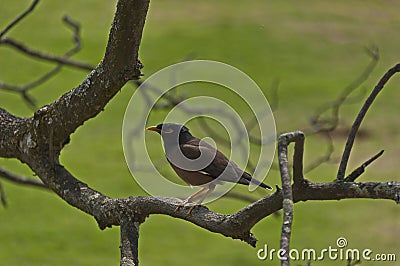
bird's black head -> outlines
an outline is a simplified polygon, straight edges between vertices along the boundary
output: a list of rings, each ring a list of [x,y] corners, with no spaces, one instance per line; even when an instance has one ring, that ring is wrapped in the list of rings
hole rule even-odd
[[[184,143],[188,140],[192,138],[192,136],[189,131],[189,129],[185,126],[180,124],[170,123],[165,123],[163,124],[159,124],[156,126],[147,127],[146,130],[154,131],[162,135],[162,136],[165,142],[169,139],[171,140],[174,139],[179,138],[179,144]]]
[[[180,134],[183,133],[188,133],[189,131],[189,129],[185,126],[180,124],[170,123],[165,123],[163,124],[159,124],[156,126],[147,127],[146,130],[154,131],[160,134],[170,134],[175,132],[175,133],[179,132]]]

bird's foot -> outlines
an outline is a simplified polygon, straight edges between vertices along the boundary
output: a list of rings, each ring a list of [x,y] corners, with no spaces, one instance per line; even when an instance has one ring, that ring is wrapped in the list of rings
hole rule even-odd
[[[183,202],[182,200],[176,208],[175,207],[175,212],[179,210],[180,208],[180,207],[184,206],[188,203],[191,203],[192,205],[189,209],[186,215],[187,215],[187,216],[191,214],[192,210],[197,206],[201,206],[201,205],[191,202],[193,201],[187,200],[183,200]]]
[[[190,202],[188,199],[184,199],[186,200],[181,201],[175,209],[175,213],[176,212],[180,209],[180,207],[185,205]]]
[[[187,215],[187,216],[191,214],[192,210],[197,206],[201,206],[202,205],[193,204],[189,209],[186,215]]]

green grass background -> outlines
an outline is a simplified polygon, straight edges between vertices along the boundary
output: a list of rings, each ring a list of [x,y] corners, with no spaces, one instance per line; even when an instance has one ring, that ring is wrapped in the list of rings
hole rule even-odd
[[[253,78],[266,93],[274,80],[280,79],[279,104],[275,117],[278,133],[307,127],[309,117],[317,107],[332,99],[365,68],[370,60],[364,52],[364,46],[375,45],[380,49],[381,58],[375,71],[363,86],[370,91],[384,72],[400,60],[400,1],[227,1],[172,1],[152,1],[146,23],[140,53],[146,77],[168,65],[179,62],[188,57],[221,61],[239,68]],[[0,180],[6,193],[9,205],[7,209],[0,208],[0,265],[117,265],[119,260],[119,233],[117,228],[99,231],[93,218],[69,206],[52,193],[16,185]],[[298,249],[309,248],[321,249],[334,246],[338,237],[346,237],[350,248],[369,248],[378,253],[395,253],[400,261],[400,222],[399,207],[391,201],[361,199],[326,202],[308,202],[296,204],[291,246]],[[87,122],[72,135],[71,143],[63,150],[61,161],[75,176],[107,195],[114,197],[123,197],[145,194],[132,178],[125,164],[121,142],[122,121],[126,105],[135,88],[128,84],[107,106],[102,114]],[[239,241],[214,234],[183,221],[160,215],[153,215],[140,227],[140,265],[278,265],[277,261],[259,261],[256,256],[256,250]],[[53,1],[41,1],[34,13],[16,27],[9,35],[27,43],[33,48],[60,54],[71,48],[70,33],[61,23],[61,17],[66,14],[79,21],[82,27],[83,50],[73,58],[96,64],[102,59],[115,6],[115,1]],[[361,127],[368,136],[356,141],[348,169],[352,169],[381,149],[385,149],[385,155],[369,168],[359,181],[399,181],[398,162],[400,157],[399,100],[399,77],[394,77],[377,99]],[[5,47],[0,47],[0,80],[11,83],[24,84],[52,67],[50,63],[33,61]],[[65,67],[62,73],[31,92],[40,106],[52,102],[63,93],[80,84],[88,73]],[[257,224],[253,230],[260,249],[266,244],[272,248],[279,248],[281,217],[270,216]],[[0,91],[0,106],[17,115],[30,116],[33,112],[17,94]],[[3,0],[0,4],[0,29],[29,5],[29,1]],[[337,163],[323,165],[306,175],[313,181],[331,181],[336,173]],[[221,199],[208,205],[214,211],[229,213],[239,210],[245,203],[229,199]],[[306,163],[310,162],[324,151],[321,139],[315,136],[306,139]],[[341,113],[342,127],[351,125],[361,103],[344,106]],[[12,171],[29,175],[29,170],[15,160],[0,159],[0,165]],[[345,142],[343,137],[335,140],[335,158],[339,158]],[[279,184],[279,174],[274,170],[269,177],[268,184]],[[325,261],[311,265],[346,265],[344,261]],[[397,265],[389,262],[380,263],[363,261],[362,265]]]

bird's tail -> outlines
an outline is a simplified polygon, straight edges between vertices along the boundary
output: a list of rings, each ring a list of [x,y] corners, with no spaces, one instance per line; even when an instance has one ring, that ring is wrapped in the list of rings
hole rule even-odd
[[[271,188],[270,186],[258,181],[258,179],[257,181],[260,183],[258,185],[263,188],[268,190],[272,190],[272,186]],[[251,182],[254,183],[253,180],[256,180],[256,179],[252,179],[252,181]],[[255,183],[256,185],[257,183],[258,182]]]
[[[252,177],[249,173],[245,172],[244,172],[242,176],[239,180],[239,183],[243,184],[248,185],[251,183],[252,183],[261,187],[265,189],[272,190],[272,187],[271,187],[256,179]]]

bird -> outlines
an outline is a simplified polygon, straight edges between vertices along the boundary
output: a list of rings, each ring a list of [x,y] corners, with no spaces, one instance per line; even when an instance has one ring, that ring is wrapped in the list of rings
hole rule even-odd
[[[174,211],[178,211],[180,207],[190,202],[196,197],[205,192],[201,199],[188,210],[188,215],[196,205],[199,205],[212,193],[216,186],[226,182],[231,182],[246,185],[254,184],[271,191],[271,187],[252,177],[251,174],[240,169],[237,164],[227,158],[224,154],[214,147],[201,139],[194,137],[186,126],[174,123],[163,123],[156,126],[147,127],[146,130],[153,131],[159,133],[162,137],[165,154],[169,163],[178,176],[184,181],[191,186],[198,186],[202,187],[201,189],[181,202]]]

